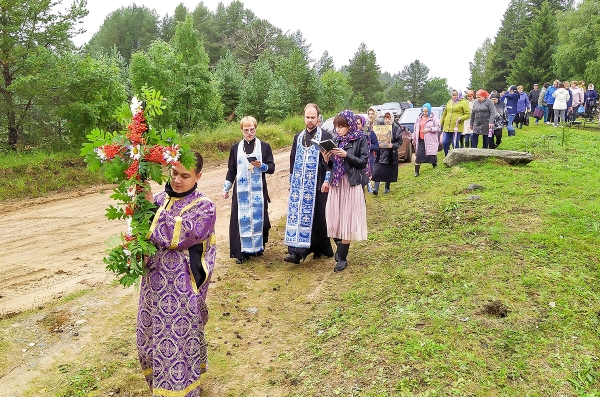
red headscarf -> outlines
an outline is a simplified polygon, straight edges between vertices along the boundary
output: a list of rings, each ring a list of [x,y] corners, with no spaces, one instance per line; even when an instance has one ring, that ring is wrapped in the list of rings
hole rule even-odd
[[[490,97],[489,96],[489,93],[486,91],[482,89],[481,89],[477,91],[476,96],[480,96],[486,98]]]

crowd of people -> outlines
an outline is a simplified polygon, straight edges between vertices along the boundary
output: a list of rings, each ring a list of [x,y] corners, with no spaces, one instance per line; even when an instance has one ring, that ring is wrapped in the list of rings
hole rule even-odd
[[[577,117],[584,115],[591,120],[597,108],[598,102],[598,94],[592,83],[586,87],[584,81],[563,81],[556,80],[551,84],[545,82],[540,90],[538,83],[533,85],[533,89],[526,93],[522,85],[512,85],[506,90],[488,92],[482,89],[474,93],[472,89],[467,92],[467,99],[460,90],[453,90],[449,101],[445,104],[440,123],[442,127],[442,147],[446,156],[451,148],[478,147],[480,135],[483,149],[496,149],[502,141],[503,128],[506,128],[508,136],[515,136],[517,130],[529,125],[529,120],[533,116],[536,126],[541,121],[556,127],[560,124],[576,121]]]
[[[154,203],[157,209],[150,229],[149,240],[158,250],[145,261],[148,271],[141,281],[137,327],[138,356],[146,379],[154,395],[169,395],[185,389],[187,396],[199,396],[200,375],[209,368],[204,328],[209,317],[205,300],[216,257],[215,230],[216,208],[213,202],[196,189],[202,174],[203,158],[196,153],[196,163],[188,169],[178,164],[171,169],[171,177],[163,192],[153,195],[151,190],[145,191],[146,199]],[[389,126],[390,136],[380,142],[374,130],[379,120],[374,108],[367,110],[367,118],[345,109],[334,117],[332,133],[320,128],[323,119],[318,105],[311,103],[304,108],[305,128],[294,136],[290,157],[289,195],[284,237],[288,255],[282,260],[297,265],[311,254],[313,259],[335,257],[334,273],[347,269],[351,241],[367,240],[366,190],[376,196],[383,181],[385,195],[398,178],[398,149],[402,142],[401,128],[388,113],[383,115],[383,124]],[[462,92],[454,89],[439,120],[429,103],[424,104],[413,126],[412,139],[415,154],[414,175],[419,177],[424,162],[436,167],[440,149],[447,155],[451,148],[478,147],[480,135],[483,148],[494,149],[501,145],[503,128],[513,137],[516,130],[527,126],[532,110],[536,125],[542,120],[553,125],[574,119],[578,113],[590,112],[597,106],[598,94],[591,83],[584,92],[584,82],[561,82],[557,80],[525,93],[522,86],[510,86],[506,91],[489,93],[484,90]],[[258,127],[255,117],[247,116],[240,121],[242,139],[231,147],[222,194],[222,199],[232,199],[229,229],[229,253],[238,265],[263,254],[271,226],[268,211],[270,199],[266,176],[275,172],[274,156],[270,145],[257,137]],[[324,149],[328,140],[334,146]]]

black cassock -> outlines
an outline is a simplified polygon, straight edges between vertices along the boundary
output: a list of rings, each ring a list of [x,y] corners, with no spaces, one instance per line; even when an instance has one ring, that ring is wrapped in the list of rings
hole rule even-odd
[[[232,203],[229,228],[230,250],[230,257],[235,258],[242,259],[244,255],[241,251],[241,242],[239,230],[238,217],[237,183],[235,183],[237,172],[237,164],[238,142],[232,146],[230,153],[228,164],[228,171],[225,179],[233,184]],[[270,201],[266,179],[266,174],[273,174],[275,170],[275,165],[272,150],[269,144],[262,140],[261,141],[262,162],[268,166],[267,171],[262,173],[264,212],[263,227],[263,244],[266,245],[271,226],[268,213],[268,204]],[[243,141],[246,148],[245,153],[252,153],[255,142],[255,138],[250,142]],[[255,168],[254,172],[261,172],[261,171]],[[254,254],[245,254],[248,255],[256,255]]]

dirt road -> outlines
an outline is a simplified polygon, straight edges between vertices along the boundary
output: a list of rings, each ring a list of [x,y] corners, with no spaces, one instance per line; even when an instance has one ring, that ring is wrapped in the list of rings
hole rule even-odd
[[[102,258],[107,247],[104,242],[112,235],[117,234],[126,229],[122,221],[109,221],[105,216],[105,209],[115,202],[110,198],[112,186],[101,186],[74,193],[63,194],[32,200],[10,201],[0,204],[0,222],[4,229],[0,237],[1,252],[0,257],[0,317],[13,313],[41,306],[48,302],[75,291],[113,282],[115,275],[106,271]],[[216,232],[218,241],[226,245],[231,199],[223,200],[220,195],[226,172],[226,164],[205,168],[198,188],[217,204],[217,217]],[[276,174],[266,176],[271,198],[269,212],[272,222],[285,215],[287,208],[287,195],[289,168],[289,149],[275,152]],[[221,249],[219,255],[226,255],[228,249]],[[157,191],[161,187],[154,185],[153,190]]]

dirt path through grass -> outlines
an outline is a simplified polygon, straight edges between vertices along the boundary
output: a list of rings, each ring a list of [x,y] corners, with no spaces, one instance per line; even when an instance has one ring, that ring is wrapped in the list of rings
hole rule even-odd
[[[0,256],[0,316],[5,317],[31,309],[46,310],[44,306],[67,295],[85,289],[100,290],[114,283],[115,275],[107,272],[102,261],[106,247],[104,242],[112,235],[124,230],[124,223],[117,221],[108,221],[105,216],[105,209],[115,202],[110,198],[112,186],[100,186],[77,192],[56,195],[45,198],[32,200],[7,201],[0,204],[0,224],[4,225],[4,230],[0,237],[2,252]],[[77,353],[86,342],[82,334],[76,343],[63,343],[59,337],[53,344],[36,345],[35,349],[44,351],[24,361],[7,357],[1,359],[12,361],[4,373],[0,372],[1,396],[20,396],[30,379],[40,374],[30,369],[48,365],[53,361],[60,362]],[[223,200],[220,195],[226,171],[226,163],[205,168],[199,188],[218,205],[216,231],[219,248],[215,279],[227,273],[229,268],[235,266],[232,259],[228,258],[228,228],[231,199]],[[271,199],[269,211],[272,222],[277,222],[287,211],[289,163],[289,149],[275,152],[276,173],[267,177]],[[119,287],[118,295],[105,302],[108,309],[123,296],[138,294],[134,288],[123,289]],[[107,315],[103,308],[88,311],[88,316],[93,311],[99,316]]]
[[[123,222],[106,220],[105,209],[114,202],[110,197],[112,192],[110,185],[88,189],[82,192],[75,192],[53,196],[43,199],[0,202],[0,224],[4,225],[4,231],[0,236],[1,255],[0,260],[2,270],[0,278],[0,316],[41,306],[50,301],[75,291],[111,282],[116,277],[105,270],[102,260],[106,247],[104,242],[112,235],[125,230]],[[227,252],[228,226],[231,201],[222,199],[220,194],[226,171],[226,164],[221,164],[204,170],[199,189],[218,205],[216,231],[219,244],[220,263],[228,263]],[[272,201],[269,207],[271,219],[277,220],[287,212],[287,192],[289,168],[289,151],[285,150],[275,153],[276,174],[266,176]],[[159,187],[155,184],[154,191],[158,191]]]

